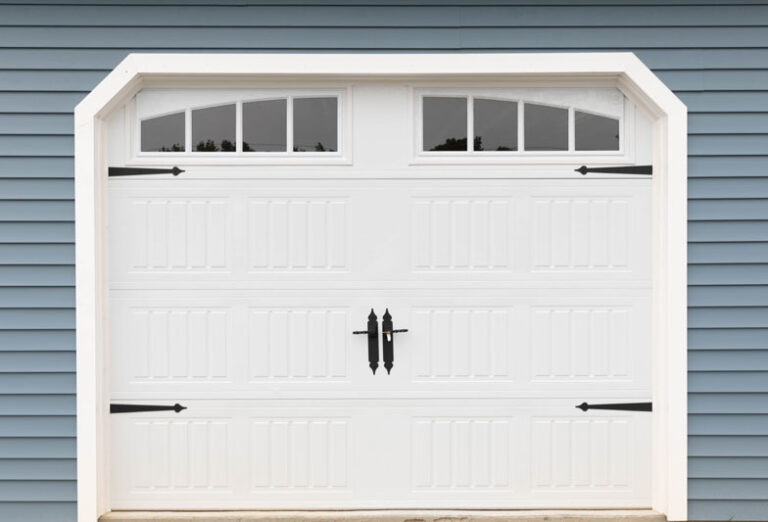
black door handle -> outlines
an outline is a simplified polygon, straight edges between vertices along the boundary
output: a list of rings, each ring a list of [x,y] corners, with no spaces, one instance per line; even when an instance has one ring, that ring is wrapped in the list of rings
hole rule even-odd
[[[382,319],[382,346],[384,366],[388,374],[390,374],[393,367],[394,355],[394,338],[393,334],[407,332],[407,329],[394,329],[391,315],[387,308]]]
[[[378,336],[378,325],[377,316],[372,308],[368,317],[367,330],[359,331],[353,331],[353,334],[358,335],[368,335],[368,357],[369,365],[374,375],[378,366],[379,357]]]

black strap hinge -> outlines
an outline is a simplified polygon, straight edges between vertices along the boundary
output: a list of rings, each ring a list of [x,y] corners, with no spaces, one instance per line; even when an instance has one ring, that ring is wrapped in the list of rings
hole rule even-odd
[[[173,411],[178,413],[187,408],[177,403],[169,406],[165,405],[152,405],[130,404],[110,404],[110,413],[114,414],[119,413],[150,412],[148,411]]]
[[[588,167],[584,165],[574,170],[584,175],[588,173],[599,173],[622,174],[645,175],[652,175],[652,165],[621,166],[613,167]]]
[[[131,167],[108,167],[108,177],[125,176],[147,175],[168,174],[175,176],[185,171],[176,166],[169,168],[153,168]]]
[[[652,402],[622,403],[594,404],[589,404],[586,402],[582,402],[581,404],[574,406],[578,409],[580,409],[585,412],[591,409],[600,410],[632,411],[645,411],[649,412],[652,411]]]

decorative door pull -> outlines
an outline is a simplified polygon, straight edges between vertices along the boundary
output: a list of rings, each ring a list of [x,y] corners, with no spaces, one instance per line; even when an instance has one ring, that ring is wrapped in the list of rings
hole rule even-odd
[[[382,346],[384,365],[389,375],[393,366],[394,357],[393,338],[393,334],[407,332],[407,329],[394,329],[391,315],[387,308],[382,318]]]
[[[379,356],[378,335],[378,325],[377,316],[372,308],[368,317],[367,330],[357,331],[353,331],[353,334],[358,335],[362,335],[364,334],[368,336],[368,356],[369,366],[374,374],[374,376],[378,367]]]
[[[585,412],[591,409],[606,410],[629,411],[643,411],[652,412],[652,402],[624,403],[594,404],[590,404],[583,402],[575,407]]]

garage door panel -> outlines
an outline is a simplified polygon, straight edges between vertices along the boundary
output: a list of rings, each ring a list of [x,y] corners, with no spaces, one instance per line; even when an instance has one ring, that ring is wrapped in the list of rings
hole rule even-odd
[[[348,382],[350,378],[351,308],[335,303],[310,307],[300,305],[280,307],[251,306],[247,298],[226,299],[199,295],[185,299],[137,299],[113,300],[113,326],[111,330],[113,394],[143,390],[174,392],[177,397],[189,392],[223,393],[239,390],[257,390],[280,382],[289,386],[317,382],[323,390],[327,384]],[[364,317],[362,308],[356,316]]]
[[[649,252],[641,250],[646,247],[633,241],[632,237],[645,237],[647,233],[648,201],[639,199],[644,194],[632,195],[585,195],[582,188],[570,194],[531,195],[531,258],[530,269],[537,272],[566,271],[581,275],[592,272],[623,273],[637,272],[647,274],[650,259]]]
[[[307,271],[316,272],[349,270],[348,260],[347,225],[348,204],[344,198],[259,198],[249,197],[246,202],[248,215],[247,239],[249,247],[248,251],[247,268],[250,272],[271,271]]]
[[[112,415],[113,463],[125,471],[113,484],[114,507],[196,507],[215,500],[221,507],[240,508],[255,504],[267,507],[379,507],[416,506],[426,501],[438,506],[481,507],[607,507],[618,503],[639,506],[649,501],[650,493],[642,478],[647,471],[648,416],[642,413],[604,412],[573,413],[572,405],[561,399],[529,399],[501,400],[497,398],[446,402],[413,399],[344,401],[320,400],[231,401],[224,407],[217,401],[188,401],[182,413],[141,413]]]
[[[632,330],[634,316],[639,314],[631,305],[607,305],[601,306],[531,306],[531,378],[538,381],[577,379],[623,381],[630,381],[637,372],[637,360],[630,360],[642,345],[650,340],[648,336]]]
[[[409,333],[398,337],[398,341],[407,342],[405,349],[412,354],[411,367],[414,380],[449,380],[454,379],[511,380],[513,375],[512,368],[516,362],[513,351],[515,346],[512,340],[513,308],[501,306],[487,307],[416,307],[412,310]]]
[[[650,429],[650,416],[642,413],[605,412],[599,413],[589,412],[585,415],[570,415],[562,411],[551,411],[551,415],[542,415],[542,410],[533,413],[530,421],[531,453],[531,468],[530,485],[532,498],[545,498],[557,502],[559,498],[573,498],[576,492],[582,500],[603,503],[617,502],[617,498],[631,498],[630,505],[640,506],[643,499],[650,498],[650,485],[643,480],[651,467],[645,456],[650,453],[650,439],[645,435]]]
[[[650,340],[650,331],[642,326],[650,313],[647,292],[613,292],[578,300],[558,292],[545,296],[483,296],[482,292],[405,299],[395,291],[384,295],[372,292],[301,297],[253,297],[241,292],[225,297],[207,291],[170,298],[113,298],[112,354],[112,389],[115,394],[143,391],[195,394],[204,391],[217,394],[274,392],[277,384],[284,390],[353,393],[368,390],[390,391],[386,387],[395,382],[402,393],[415,392],[492,389],[501,392],[590,390],[600,383],[597,393],[648,388],[649,364],[642,355]],[[407,328],[409,332],[395,334],[395,368],[392,374],[374,380],[368,368],[366,336],[351,335],[353,330],[365,329],[371,307],[381,316],[389,308],[396,328]]]
[[[164,304],[153,305],[137,302],[130,305],[117,302],[113,308],[114,318],[111,330],[112,348],[113,385],[123,380],[136,384],[158,382],[173,382],[224,383],[233,381],[233,349],[235,332],[234,310],[232,306],[209,305],[191,306]]]
[[[282,309],[249,307],[247,311],[248,321],[249,381],[254,382],[266,380],[304,380],[308,379],[345,380],[349,377],[348,358],[347,354],[350,340],[350,310],[342,308],[303,308],[299,307]]]
[[[236,407],[223,407],[216,402],[192,400],[185,403],[188,409],[179,414],[145,413],[112,415],[112,462],[125,471],[112,484],[114,510],[126,507],[152,508],[160,506],[168,508],[204,507],[213,502],[224,507],[245,507],[255,502],[290,508],[296,501],[329,505],[334,499],[349,499],[352,493],[350,467],[355,455],[350,432],[353,424],[361,424],[355,413],[325,406],[301,409],[281,408],[279,404],[250,403]]]
[[[250,441],[249,466],[251,470],[250,490],[255,492],[273,489],[292,490],[350,490],[349,474],[350,458],[350,431],[351,419],[343,417],[327,418],[320,417],[276,418],[250,417],[248,421],[250,426]]]
[[[448,197],[415,198],[411,200],[413,259],[413,269],[417,271],[461,271],[466,273],[489,270],[500,271],[514,271],[514,238],[512,233],[514,213],[512,198],[485,197],[479,198],[460,197]]]
[[[170,281],[333,281],[377,281],[462,280],[565,282],[605,280],[646,280],[650,272],[650,251],[640,242],[630,240],[649,234],[649,184],[636,182],[619,185],[614,181],[557,182],[505,182],[482,180],[470,185],[458,180],[425,181],[351,182],[333,190],[313,180],[299,187],[272,180],[226,181],[231,188],[224,190],[198,179],[169,182],[136,181],[137,186],[122,185],[111,192],[110,209],[112,282],[138,282],[161,284]]]
[[[509,417],[475,417],[415,417],[411,419],[412,445],[412,488],[417,491],[504,490],[514,490],[518,485],[515,469],[521,462],[513,458],[513,448],[519,435],[514,419]]]
[[[233,464],[233,450],[236,446],[236,427],[233,418],[216,414],[203,417],[195,415],[176,416],[158,415],[132,415],[123,417],[113,416],[112,461],[127,471],[114,480],[113,490],[116,494],[114,500],[117,505],[127,497],[146,497],[163,498],[202,495],[210,500],[232,496],[236,487]]]
[[[187,274],[191,272],[228,273],[233,271],[234,254],[232,198],[190,195],[181,197],[170,195],[168,197],[146,196],[130,196],[111,199],[110,237],[112,242],[111,251],[111,267],[116,276],[123,273],[148,274],[159,272],[170,274]]]

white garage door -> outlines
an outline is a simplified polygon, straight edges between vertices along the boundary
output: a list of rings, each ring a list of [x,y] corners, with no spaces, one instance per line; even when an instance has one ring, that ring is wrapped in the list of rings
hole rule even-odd
[[[614,89],[484,90],[442,91],[392,84],[309,91],[144,91],[112,124],[110,164],[182,165],[183,174],[112,177],[109,181],[111,403],[138,405],[184,405],[184,411],[144,411],[112,414],[112,508],[599,507],[648,507],[650,503],[650,412],[575,409],[577,403],[626,403],[650,401],[650,181],[631,176],[582,177],[571,172],[585,160],[628,164],[642,159],[641,118]],[[378,370],[372,373],[366,331],[370,310],[376,311]],[[382,348],[392,335],[392,373],[386,373]],[[386,310],[399,333],[383,334]]]

